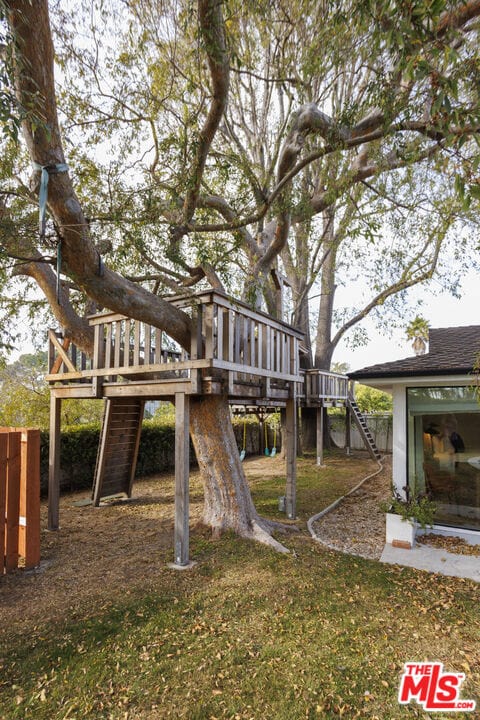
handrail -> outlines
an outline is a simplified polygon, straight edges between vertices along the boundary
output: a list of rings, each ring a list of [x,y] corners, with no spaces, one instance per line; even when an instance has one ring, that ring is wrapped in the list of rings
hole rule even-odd
[[[316,369],[307,369],[305,373],[306,396],[309,401],[330,400],[336,400],[347,401],[349,393],[349,379],[347,376],[332,372]]]
[[[53,331],[49,331],[49,381],[87,379],[95,377],[112,377],[174,371],[184,377],[188,377],[189,371],[210,368],[213,375],[228,373],[229,386],[234,381],[252,382],[252,378],[264,377],[267,388],[270,381],[297,382],[301,379],[299,373],[299,344],[303,337],[301,333],[284,322],[276,320],[262,312],[254,311],[241,301],[233,300],[218,291],[206,291],[189,296],[178,296],[166,299],[192,316],[194,327],[190,351],[186,352],[170,339],[165,332],[146,323],[112,312],[94,315],[88,319],[94,330],[94,356],[90,363],[84,353],[78,353],[74,344],[62,343],[62,339]]]

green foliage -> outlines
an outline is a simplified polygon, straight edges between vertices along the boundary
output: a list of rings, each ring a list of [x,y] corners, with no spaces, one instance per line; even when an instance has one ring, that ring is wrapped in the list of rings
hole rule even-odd
[[[99,423],[91,422],[63,428],[61,433],[60,454],[61,477],[60,484],[62,491],[70,491],[91,488],[93,483],[100,431]],[[174,467],[175,425],[168,421],[163,422],[148,420],[143,422],[136,472],[136,477],[151,475]],[[48,483],[48,456],[49,432],[44,429],[41,433],[41,475],[42,491],[45,495]],[[193,449],[190,461],[194,462]]]
[[[355,395],[356,401],[362,413],[391,413],[393,408],[393,403],[391,395],[377,389],[358,383],[355,385]]]
[[[155,411],[151,419],[155,422],[161,424],[167,423],[171,424],[175,424],[175,409],[173,404],[169,402],[165,402],[161,401]]]
[[[0,405],[0,424],[4,426],[31,427],[48,428],[49,424],[50,400],[50,394],[48,384],[45,379],[47,357],[45,352],[40,351],[35,354],[24,354],[16,361],[0,369],[0,382],[1,386]],[[75,400],[63,400],[62,407],[61,421],[63,426],[85,423],[99,422],[102,415],[102,404],[97,400]]]
[[[60,453],[60,465],[61,469],[60,482],[61,491],[73,491],[92,487],[98,446],[100,426],[93,423],[66,428],[61,432]],[[48,485],[48,473],[49,461],[48,457],[49,439],[49,432],[44,429],[41,433],[41,483],[42,493],[45,493]]]
[[[0,0],[0,128],[5,138],[17,140],[19,131],[21,118],[19,114],[15,96],[12,68],[12,56],[11,49],[12,39],[6,25],[6,15],[7,11],[4,1]]]
[[[165,421],[151,420],[143,421],[136,472],[136,477],[151,475],[174,467],[175,427],[171,420],[167,419]],[[191,462],[194,462],[194,455],[191,447]]]
[[[424,529],[433,525],[436,509],[435,503],[424,493],[415,492],[415,488],[406,488],[406,496],[401,495],[392,485],[392,500],[388,503],[380,505],[385,512],[391,512],[398,515],[405,520],[413,519]]]
[[[228,217],[202,199],[193,220],[201,225],[235,220],[258,211],[276,185],[278,161],[285,135],[300,107],[311,102],[331,114],[335,129],[324,139],[314,131],[301,136],[307,152],[332,143],[332,150],[308,166],[292,183],[288,197],[277,198],[279,207],[293,211],[294,222],[308,225],[309,242],[297,251],[293,240],[289,240],[297,277],[310,286],[316,281],[326,248],[320,220],[311,199],[319,194],[335,209],[335,237],[346,249],[339,251],[335,284],[355,282],[361,267],[364,283],[376,292],[390,286],[398,301],[379,299],[379,322],[390,313],[400,314],[405,282],[411,282],[433,260],[435,242],[424,243],[426,229],[435,226],[440,215],[449,227],[460,214],[446,211],[445,199],[459,198],[459,211],[473,215],[478,197],[478,151],[468,127],[478,127],[478,46],[475,28],[462,35],[454,31],[436,39],[432,29],[450,5],[442,0],[409,3],[364,1],[359,4],[301,2],[233,2],[223,5],[232,68],[228,106],[205,167],[204,197],[219,197],[229,209]],[[170,244],[169,229],[193,180],[188,176],[208,107],[209,78],[194,3],[94,2],[75,0],[71,8],[58,3],[51,5],[57,61],[61,68],[58,93],[65,125],[63,130],[76,189],[95,239],[111,267],[142,282],[150,291],[167,292],[180,280],[186,268],[205,261],[213,265],[228,288],[239,292],[249,268],[259,260],[244,241],[243,228],[252,240],[264,230],[265,220],[242,226],[242,232],[193,232],[177,245]],[[382,111],[381,138],[368,145],[368,166],[375,168],[364,184],[354,183],[359,151],[338,145],[338,138],[362,118]],[[1,174],[16,190],[13,178],[24,176],[28,163],[16,153]],[[16,223],[24,227],[33,209],[27,193],[22,201],[11,199]],[[458,264],[473,255],[461,249],[467,241],[452,227],[452,241]],[[363,301],[337,314],[340,328],[369,303]],[[454,289],[450,268],[437,266],[445,284]],[[424,130],[411,129],[431,111],[430,125]],[[295,288],[294,297],[307,297],[309,287]],[[414,164],[422,165],[423,174],[408,171]]]
[[[429,334],[429,323],[426,319],[419,315],[417,315],[408,325],[406,329],[406,333],[407,339],[412,340],[419,338],[425,342],[429,341],[428,340]]]
[[[350,365],[346,362],[333,362],[331,365],[330,370],[335,373],[346,375],[350,369]]]
[[[49,391],[44,377],[46,358],[45,353],[35,355],[27,354],[22,356],[15,362],[6,366],[0,373],[1,392],[0,399],[0,423],[5,426],[48,427],[49,417]]]
[[[429,324],[427,320],[420,316],[418,316],[411,321],[407,327],[406,332],[407,338],[413,340],[412,347],[417,355],[421,355],[425,353],[426,349],[426,343],[428,342],[429,334]]]

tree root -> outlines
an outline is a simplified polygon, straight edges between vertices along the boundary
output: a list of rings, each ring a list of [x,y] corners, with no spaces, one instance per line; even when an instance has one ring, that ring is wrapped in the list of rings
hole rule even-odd
[[[278,552],[285,554],[289,554],[290,550],[278,541],[274,539],[270,533],[260,525],[257,521],[252,521],[252,531],[241,535],[254,540],[270,547],[271,547]]]
[[[285,554],[292,552],[281,543],[272,537],[272,532],[280,532],[284,534],[299,532],[299,528],[293,525],[288,525],[280,522],[267,519],[263,517],[257,516],[257,518],[253,519],[247,528],[244,526],[240,528],[236,525],[225,523],[220,527],[204,521],[200,522],[203,526],[210,529],[212,533],[212,538],[219,539],[223,533],[230,529],[243,538],[259,542],[272,548],[278,552]]]
[[[259,521],[262,527],[268,532],[279,532],[283,534],[290,534],[299,532],[299,528],[295,525],[267,519],[263,517],[259,517]]]

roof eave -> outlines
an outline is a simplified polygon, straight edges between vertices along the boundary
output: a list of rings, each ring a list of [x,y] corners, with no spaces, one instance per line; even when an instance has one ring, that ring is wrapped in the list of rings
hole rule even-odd
[[[474,372],[471,366],[465,368],[433,369],[421,369],[417,371],[409,370],[395,370],[363,373],[360,371],[347,373],[349,379],[360,381],[363,379],[382,379],[405,378],[426,377],[430,376],[434,377],[443,376],[464,375],[469,376]]]

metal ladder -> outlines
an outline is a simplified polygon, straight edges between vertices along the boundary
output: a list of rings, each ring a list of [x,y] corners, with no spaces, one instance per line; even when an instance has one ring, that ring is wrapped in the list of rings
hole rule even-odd
[[[369,429],[365,418],[361,412],[355,400],[352,396],[349,396],[347,402],[352,414],[354,420],[359,430],[361,436],[370,454],[374,460],[379,461],[382,456],[376,445],[370,430]]]

